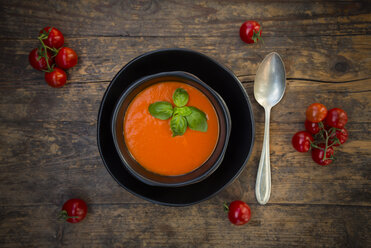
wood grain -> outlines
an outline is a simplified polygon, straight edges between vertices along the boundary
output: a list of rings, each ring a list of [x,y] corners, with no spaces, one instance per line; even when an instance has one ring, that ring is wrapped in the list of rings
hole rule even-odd
[[[20,84],[4,83],[0,84],[0,119],[6,122],[39,121],[50,122],[87,122],[91,124],[96,122],[100,103],[108,83],[107,82],[97,83],[71,83],[60,89],[49,88],[44,81],[38,83],[24,83]],[[371,119],[371,79],[343,83],[336,83],[316,82],[305,80],[287,80],[287,89],[281,102],[273,108],[272,115],[272,123],[297,123],[304,122],[305,118],[304,113],[307,106],[314,102],[321,102],[330,109],[334,107],[340,107],[347,111],[349,118],[349,124],[356,123],[364,123],[366,131],[370,128],[369,124]],[[245,89],[249,96],[253,107],[255,121],[262,123],[264,120],[264,115],[261,107],[255,100],[253,94],[253,82],[249,82],[244,84]],[[242,76],[240,80],[244,82],[250,77]]]
[[[121,36],[140,37],[144,36],[185,37],[208,37],[212,36],[223,37],[234,37],[234,33],[230,31],[238,32],[241,23],[249,19],[255,19],[263,24],[265,37],[290,37],[297,36],[313,38],[317,36],[364,35],[370,33],[370,4],[366,1],[323,1],[312,3],[305,1],[243,1],[239,0],[227,1],[184,1],[180,0],[168,1],[143,0],[139,1],[74,1],[54,2],[42,1],[37,4],[27,1],[15,0],[17,1],[2,1],[2,6],[0,14],[0,38],[34,38],[42,27],[52,25],[62,30],[67,37],[104,36]]]
[[[51,194],[57,199],[64,197],[66,193],[76,191],[93,198],[95,203],[103,203],[108,204],[113,201],[118,203],[135,202],[143,202],[138,198],[134,197],[119,186],[108,173],[102,163],[97,150],[95,136],[95,125],[73,123],[57,123],[51,124],[30,123],[26,126],[13,124],[1,124],[0,128],[8,130],[8,135],[1,134],[2,138],[8,137],[6,147],[1,146],[0,151],[2,155],[0,171],[0,200],[1,206],[39,204],[47,204],[50,200],[47,196]],[[328,167],[321,167],[312,162],[309,154],[300,154],[295,152],[289,143],[296,125],[278,124],[272,123],[271,134],[272,194],[270,203],[313,204],[357,205],[370,206],[370,168],[364,165],[371,159],[369,152],[370,141],[362,140],[364,127],[360,124],[354,125],[354,129],[350,129],[350,139],[345,146],[335,150],[338,160]],[[263,130],[262,126],[257,128],[255,145],[250,160],[241,176],[230,186],[217,197],[216,201],[233,200],[233,198],[244,198],[250,202],[255,202],[254,189],[255,180],[262,142]],[[359,148],[362,144],[366,148]]]
[[[150,247],[226,247],[226,245],[236,247],[284,247],[288,245],[298,247],[366,247],[371,245],[368,237],[370,230],[370,217],[368,208],[345,206],[299,206],[277,205],[261,206],[251,203],[252,218],[248,225],[237,227],[229,223],[226,217],[221,204],[213,205],[205,203],[190,207],[172,208],[148,204],[115,204],[103,205],[88,201],[90,213],[83,222],[73,225],[55,221],[60,205],[54,204],[36,206],[1,207],[1,215],[4,225],[0,224],[0,246],[5,247]]]
[[[288,78],[297,79],[308,79],[316,81],[333,82],[343,82],[371,78],[369,69],[371,66],[369,45],[371,41],[371,36],[350,36],[330,37],[324,36],[308,39],[301,37],[288,37],[283,39],[279,37],[267,37],[264,44],[259,44],[248,46],[240,40],[237,32],[235,36],[227,39],[221,39],[217,37],[210,37],[206,39],[201,37],[103,37],[79,38],[66,38],[67,45],[75,49],[79,56],[79,61],[76,67],[68,70],[68,76],[69,82],[83,82],[88,83],[93,82],[110,81],[119,70],[128,62],[143,53],[158,49],[179,47],[192,49],[200,52],[215,59],[229,68],[238,76],[248,76],[252,81],[260,62],[270,51],[276,51],[281,55],[284,61]],[[30,83],[43,83],[44,79],[43,73],[33,70],[28,61],[28,54],[37,44],[36,40],[20,40],[13,42],[5,40],[0,40],[0,47],[3,47],[3,51],[0,55],[0,68],[3,72],[0,76],[0,81],[19,84]],[[8,67],[9,57],[13,60],[12,66]]]

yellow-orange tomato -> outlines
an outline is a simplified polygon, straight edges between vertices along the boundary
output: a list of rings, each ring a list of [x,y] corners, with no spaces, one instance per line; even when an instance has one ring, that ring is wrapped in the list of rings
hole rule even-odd
[[[209,157],[212,153],[218,140],[219,130],[218,118],[213,106],[206,96],[197,89],[187,84],[176,82],[161,82],[148,87],[138,94],[131,102],[125,114],[124,123],[124,132],[125,142],[131,154],[138,163],[148,170],[158,174],[174,176],[185,174],[194,170],[203,164]],[[172,96],[174,92],[178,88],[183,88],[189,93],[189,101],[187,106],[194,106],[203,111],[207,115],[208,130],[205,132],[195,131],[188,128],[184,135],[173,137],[169,124],[170,120],[161,120],[154,117],[148,112],[148,106],[153,103],[159,101],[167,101],[173,103]]]
[[[320,122],[324,120],[327,114],[327,109],[323,104],[319,103],[313,103],[307,108],[306,113],[306,119],[311,122],[316,123]]]

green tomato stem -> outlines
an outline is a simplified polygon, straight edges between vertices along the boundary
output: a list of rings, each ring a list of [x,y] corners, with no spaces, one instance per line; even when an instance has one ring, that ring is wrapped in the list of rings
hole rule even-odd
[[[324,129],[324,131],[326,135],[325,143],[325,147],[323,161],[327,160],[326,159],[326,154],[328,147],[329,149],[328,141],[330,136],[328,134],[327,130]]]
[[[227,212],[229,211],[229,207],[226,202],[223,203],[224,209],[224,211]]]
[[[47,52],[47,47],[44,43],[42,38],[41,37],[40,35],[38,38],[42,45],[44,49],[43,53],[43,57],[45,58],[47,64],[48,72],[52,72],[54,70],[50,67],[49,62],[48,60],[49,60]]]
[[[62,210],[62,212],[61,210],[58,216],[58,219],[61,220],[66,220],[70,218],[79,218],[79,216],[69,216],[66,210]]]
[[[317,148],[318,149],[322,149],[322,148],[318,146],[313,142],[311,142],[311,147]]]

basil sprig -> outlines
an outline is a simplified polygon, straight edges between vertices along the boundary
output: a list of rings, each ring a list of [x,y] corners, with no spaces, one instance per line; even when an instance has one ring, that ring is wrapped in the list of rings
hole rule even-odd
[[[151,115],[158,119],[165,120],[171,118],[170,123],[170,128],[174,137],[183,135],[188,127],[193,130],[204,132],[206,132],[208,127],[207,122],[206,114],[198,108],[191,106],[185,106],[189,100],[189,96],[186,90],[178,87],[173,94],[173,100],[175,105],[174,109],[170,102],[164,101],[160,101],[153,103],[149,105],[148,109]]]

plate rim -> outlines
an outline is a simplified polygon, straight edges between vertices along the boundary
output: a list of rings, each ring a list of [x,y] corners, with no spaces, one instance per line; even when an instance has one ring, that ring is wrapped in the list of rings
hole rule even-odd
[[[120,69],[112,79],[109,84],[105,91],[100,104],[98,112],[97,121],[97,127],[96,131],[97,139],[97,144],[100,156],[106,169],[109,173],[119,185],[132,194],[137,197],[144,200],[160,205],[177,207],[194,205],[207,200],[213,197],[219,193],[235,181],[245,168],[250,157],[254,146],[255,140],[255,119],[254,119],[252,107],[250,99],[247,93],[239,79],[237,77],[230,69],[214,59],[200,52],[193,50],[185,48],[166,48],[164,49],[158,49],[147,52],[140,55],[136,57],[131,60]],[[171,203],[152,199],[135,192],[123,184],[114,176],[106,162],[102,150],[100,143],[100,135],[101,118],[103,106],[106,101],[107,96],[113,86],[113,82],[118,78],[125,69],[137,61],[144,57],[163,52],[186,52],[196,54],[205,58],[209,60],[227,72],[231,76],[233,77],[240,89],[244,97],[248,104],[248,109],[250,113],[251,125],[251,145],[244,161],[234,176],[216,191],[199,200],[186,203]],[[148,187],[154,187],[149,185],[148,185]],[[116,153],[118,151],[113,151]]]

